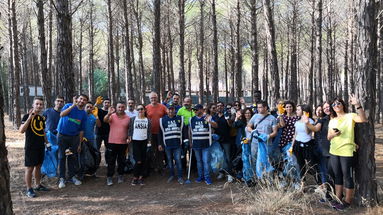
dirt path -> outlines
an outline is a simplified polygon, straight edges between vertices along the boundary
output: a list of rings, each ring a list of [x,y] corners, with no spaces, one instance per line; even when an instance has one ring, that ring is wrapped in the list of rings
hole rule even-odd
[[[23,136],[11,130],[7,130],[7,143],[9,151],[9,158],[11,169],[11,189],[15,214],[61,215],[84,214],[89,215],[116,214],[247,214],[246,202],[238,203],[233,203],[232,198],[236,199],[237,196],[240,195],[238,187],[242,186],[234,184],[226,187],[223,181],[215,182],[211,185],[199,184],[193,183],[189,185],[180,185],[175,182],[168,184],[166,182],[166,176],[152,175],[145,181],[146,185],[142,187],[129,185],[132,175],[126,175],[125,183],[121,184],[116,183],[110,187],[105,185],[106,166],[102,166],[97,173],[98,178],[86,178],[82,186],[75,186],[67,183],[67,187],[59,190],[56,183],[57,179],[44,179],[44,184],[48,185],[51,191],[38,193],[39,197],[32,199],[25,197],[24,192],[25,187],[23,181],[24,171],[23,162],[24,164]],[[377,133],[376,155],[377,171],[377,179],[381,188],[383,185],[383,128],[378,126]],[[313,214],[337,214],[334,210],[325,205],[319,204],[314,198],[311,206]],[[377,209],[372,210],[364,209],[356,209],[348,211],[344,214],[383,214],[382,206]],[[379,189],[380,197],[383,198],[383,190]]]

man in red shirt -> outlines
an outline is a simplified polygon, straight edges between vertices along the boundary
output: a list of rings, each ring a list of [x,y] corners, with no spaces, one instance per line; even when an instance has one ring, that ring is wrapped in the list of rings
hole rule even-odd
[[[158,151],[158,136],[160,128],[159,121],[167,112],[167,108],[162,104],[158,102],[158,94],[154,92],[151,92],[149,96],[150,100],[151,103],[146,106],[146,110],[147,116],[151,121],[151,131],[152,137],[151,142],[152,156],[151,167],[154,167],[153,168],[161,173],[164,166],[164,152],[162,152]]]

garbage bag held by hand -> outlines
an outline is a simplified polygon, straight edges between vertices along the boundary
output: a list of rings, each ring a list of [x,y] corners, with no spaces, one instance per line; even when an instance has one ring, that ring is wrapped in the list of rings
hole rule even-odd
[[[53,177],[57,177],[58,159],[58,151],[57,136],[52,133],[53,132],[48,131],[46,134],[48,142],[51,144],[51,150],[45,150],[45,154],[43,163],[41,167],[41,173],[44,175],[48,176],[49,178]]]
[[[243,167],[242,171],[243,173],[243,177],[246,182],[251,180],[253,178],[255,169],[253,165],[252,164],[254,163],[251,156],[251,143],[249,139],[245,138],[241,141],[242,145],[242,155]]]
[[[96,156],[94,156],[92,149],[93,148],[88,141],[84,141],[81,145],[80,159],[81,170],[82,170],[84,174],[92,174],[97,164],[96,161]]]
[[[211,158],[210,163],[211,169],[213,173],[217,173],[220,169],[224,168],[224,163],[225,159],[223,150],[221,146],[218,141],[219,137],[218,135],[214,134],[212,135],[213,141],[213,142],[209,149],[210,151],[211,156],[209,157]]]
[[[292,144],[291,142],[286,145],[286,146],[282,148],[283,161],[284,161],[283,173],[284,177],[290,178],[291,179],[296,182],[300,181],[300,172],[298,164],[295,155],[292,153],[291,148]]]
[[[258,150],[256,162],[256,173],[258,178],[261,179],[265,173],[268,173],[273,171],[274,169],[271,164],[269,160],[267,148],[267,143],[268,135],[264,134],[260,134],[257,132],[253,132],[252,135],[252,144],[258,144]]]

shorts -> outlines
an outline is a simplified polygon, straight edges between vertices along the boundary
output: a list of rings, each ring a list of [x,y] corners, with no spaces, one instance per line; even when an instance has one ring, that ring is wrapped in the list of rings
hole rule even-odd
[[[45,150],[45,148],[37,149],[35,149],[25,148],[25,165],[26,167],[30,167],[37,166],[42,164],[44,160]]]

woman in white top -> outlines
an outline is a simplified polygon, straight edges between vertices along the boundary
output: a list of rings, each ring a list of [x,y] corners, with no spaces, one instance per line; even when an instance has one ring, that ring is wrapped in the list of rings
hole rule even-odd
[[[312,173],[314,162],[314,153],[313,155],[314,143],[315,143],[313,139],[312,134],[314,130],[313,123],[314,125],[314,121],[312,118],[312,111],[310,106],[304,104],[297,106],[296,114],[299,118],[299,120],[295,122],[294,127],[295,125],[295,132],[293,140],[293,152],[297,159],[298,164],[300,169],[300,173],[301,179],[305,175],[306,171]]]
[[[129,134],[128,132],[129,139],[133,145],[133,156],[136,162],[134,168],[134,177],[131,184],[134,185],[144,185],[143,178],[145,171],[145,167],[146,155],[147,145],[150,144],[151,136],[151,131],[150,133],[151,125],[151,121],[146,117],[145,110],[145,106],[141,104],[137,106],[138,116],[131,118],[131,125],[129,129]]]

